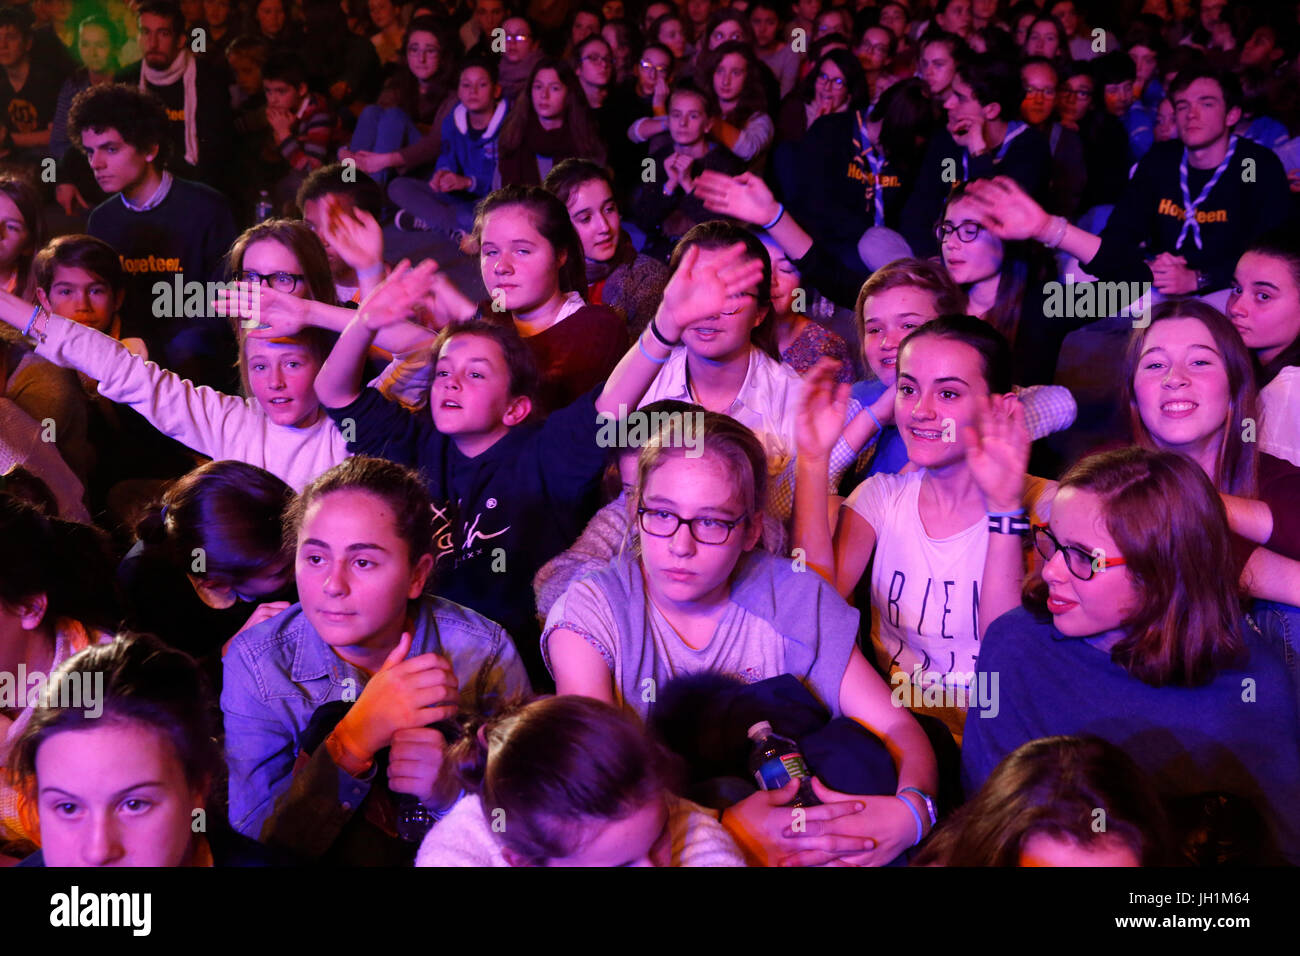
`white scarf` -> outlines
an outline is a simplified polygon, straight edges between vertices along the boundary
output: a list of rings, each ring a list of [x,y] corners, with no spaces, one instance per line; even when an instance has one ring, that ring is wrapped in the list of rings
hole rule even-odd
[[[192,166],[196,166],[199,158],[197,127],[197,60],[188,48],[182,48],[180,54],[166,70],[155,70],[145,62],[141,61],[140,89],[147,92],[147,86],[167,87],[181,79],[184,84],[184,121],[185,161]]]

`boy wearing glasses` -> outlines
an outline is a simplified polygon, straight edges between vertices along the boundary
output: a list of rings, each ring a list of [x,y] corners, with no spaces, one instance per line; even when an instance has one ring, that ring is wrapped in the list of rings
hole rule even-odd
[[[86,232],[110,244],[121,257],[126,293],[121,309],[123,337],[140,337],[160,364],[197,383],[233,391],[238,387],[232,373],[236,353],[235,340],[227,322],[204,319],[154,318],[152,288],[160,280],[171,284],[178,273],[186,283],[217,281],[224,277],[223,257],[236,236],[235,222],[224,196],[206,185],[173,176],[166,168],[170,146],[167,117],[160,102],[151,95],[123,84],[92,87],[76,97],[69,112],[69,136],[86,157],[98,184],[110,196],[89,214]]]
[[[1016,66],[982,53],[961,57],[947,96],[942,105],[947,112],[946,130],[940,130],[931,138],[916,186],[904,210],[901,230],[915,254],[928,257],[938,252],[930,226],[941,217],[945,197],[955,182],[1002,175],[1011,177],[1037,198],[1042,198],[1047,186],[1051,160],[1047,139],[1019,118],[1024,93]]]

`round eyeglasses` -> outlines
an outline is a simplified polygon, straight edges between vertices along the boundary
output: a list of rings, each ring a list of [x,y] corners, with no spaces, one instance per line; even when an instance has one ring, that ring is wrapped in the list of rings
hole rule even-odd
[[[718,545],[726,543],[733,529],[747,519],[728,520],[701,516],[690,519],[684,519],[675,513],[662,509],[650,509],[642,506],[637,509],[640,527],[643,531],[653,536],[667,538],[674,536],[682,524],[687,525],[693,538],[701,544]]]

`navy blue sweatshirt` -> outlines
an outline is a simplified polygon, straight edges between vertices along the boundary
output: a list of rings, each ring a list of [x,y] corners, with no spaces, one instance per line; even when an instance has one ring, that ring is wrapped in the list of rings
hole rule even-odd
[[[200,384],[227,389],[239,387],[231,371],[235,360],[234,339],[228,320],[216,317],[184,315],[184,301],[174,302],[175,276],[181,275],[183,283],[219,281],[224,278],[223,258],[236,237],[235,222],[224,196],[206,185],[175,177],[165,198],[154,208],[143,211],[130,210],[116,193],[90,212],[86,232],[110,244],[119,253],[125,273],[126,295],[122,311],[122,335],[144,338],[152,360]],[[165,298],[155,296],[153,287],[160,282],[171,287]]]
[[[352,418],[357,440],[348,444],[350,453],[383,457],[419,470],[434,503],[436,558],[433,586],[438,595],[468,607],[502,624],[515,642],[536,689],[552,684],[540,655],[540,629],[531,581],[542,565],[573,544],[598,506],[599,484],[608,453],[598,445],[597,387],[569,406],[553,412],[542,425],[521,425],[473,459],[462,454],[453,440],[437,430],[427,409],[411,413],[367,387],[351,405],[327,411],[336,424]]]
[[[1290,676],[1280,656],[1246,625],[1244,638],[1250,656],[1242,669],[1222,672],[1202,687],[1152,687],[1136,679],[1104,653],[1082,640],[1065,637],[1049,622],[1020,607],[994,620],[983,642],[977,668],[997,690],[997,704],[986,717],[972,708],[965,722],[961,775],[968,796],[981,786],[1001,759],[1026,742],[1053,735],[1096,735],[1123,749],[1151,775],[1160,793],[1177,797],[1208,791],[1228,791],[1249,800],[1272,825],[1279,850],[1293,864],[1300,863],[1300,746],[1296,736],[1297,706]]]

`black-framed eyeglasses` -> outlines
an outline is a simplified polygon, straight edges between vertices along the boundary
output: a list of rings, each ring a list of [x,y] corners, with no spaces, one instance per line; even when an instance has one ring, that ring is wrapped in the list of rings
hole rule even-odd
[[[657,74],[663,75],[669,72],[669,67],[665,66],[658,66],[650,61],[644,59],[639,62],[639,67],[644,70],[653,71]]]
[[[1070,573],[1079,580],[1088,581],[1097,573],[1112,567],[1121,566],[1126,563],[1124,558],[1105,558],[1100,551],[1090,553],[1079,547],[1062,545],[1045,525],[1033,524],[1032,529],[1033,543],[1039,555],[1046,561],[1051,561],[1058,552],[1064,554],[1066,566]]]
[[[240,270],[235,273],[235,281],[257,284],[265,284],[278,291],[286,293],[293,293],[301,282],[305,281],[305,275],[286,272],[282,271],[264,274],[248,270]]]
[[[822,71],[816,78],[819,83],[831,84],[838,88],[844,87],[845,81],[842,76],[833,78]]]
[[[735,527],[743,523],[746,517],[732,520],[701,516],[687,520],[672,512],[662,509],[649,509],[642,504],[637,510],[640,527],[645,532],[653,536],[667,538],[674,536],[682,524],[687,525],[693,538],[701,544],[714,545],[721,545],[726,543]]]
[[[505,38],[507,42],[523,43],[532,39],[531,34],[507,34]]]
[[[1029,86],[1024,86],[1025,97],[1037,99],[1047,99],[1055,96],[1057,91],[1053,88],[1045,88]]]
[[[941,243],[950,235],[955,232],[959,240],[964,243],[971,243],[980,235],[984,228],[980,223],[968,220],[955,225],[946,221],[937,226],[935,232],[937,238]]]
[[[607,65],[612,63],[611,57],[600,54],[588,54],[581,58],[582,62],[591,63],[597,63]]]

